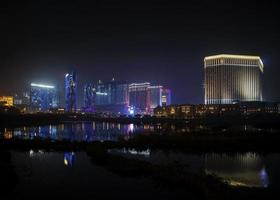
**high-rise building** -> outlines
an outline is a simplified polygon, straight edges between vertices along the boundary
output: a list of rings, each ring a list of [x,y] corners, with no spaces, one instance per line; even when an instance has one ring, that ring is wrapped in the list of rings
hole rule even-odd
[[[162,106],[166,106],[171,105],[171,90],[169,89],[164,88],[162,91],[161,99],[162,105]]]
[[[96,86],[96,95],[95,100],[96,106],[107,105],[111,104],[110,103],[110,97],[111,95],[109,93],[108,85],[105,83],[104,83],[100,80],[99,80]]]
[[[77,75],[75,71],[68,73],[65,75],[65,111],[68,112],[75,112],[77,107]]]
[[[113,78],[111,81],[103,83],[102,81],[99,81],[96,87],[96,98],[95,96],[96,102],[96,110],[101,112],[120,113],[126,113],[128,110],[128,84],[125,82],[115,81]]]
[[[149,86],[148,88],[149,92],[148,95],[149,93],[150,108],[153,109],[159,106],[162,106],[162,97],[163,87],[161,86]]]
[[[132,109],[137,113],[148,113],[150,109],[149,91],[149,87],[151,86],[149,82],[144,82],[146,83],[133,83],[129,85],[129,104],[130,108],[134,108]]]
[[[22,92],[24,93],[16,94],[13,95],[14,103],[15,106],[22,105],[29,106],[30,102],[30,92]]]
[[[113,93],[112,98],[113,96],[112,101],[112,102],[117,105],[123,105],[127,107],[129,102],[128,89],[128,84],[125,82],[115,82],[114,85],[114,89],[112,91]]]
[[[31,111],[48,111],[49,109],[58,107],[58,100],[57,91],[55,87],[55,86],[50,85],[46,85],[42,84],[31,83],[30,94],[30,107]]]
[[[222,54],[218,55],[205,57],[204,62],[204,80],[205,104],[229,104],[240,101],[262,101],[262,89],[263,69],[264,67],[261,59],[257,56],[231,55]]]
[[[84,85],[84,108],[88,111],[93,111],[95,98],[96,93],[95,89],[94,84],[90,83],[88,83]]]
[[[24,93],[14,94],[13,96],[14,102],[14,106],[18,108],[23,113],[27,112],[30,105],[30,92],[22,92]],[[58,101],[59,103],[59,100]]]

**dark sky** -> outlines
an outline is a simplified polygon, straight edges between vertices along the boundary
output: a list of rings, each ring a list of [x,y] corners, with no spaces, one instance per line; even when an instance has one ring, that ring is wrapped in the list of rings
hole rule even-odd
[[[22,3],[16,3],[12,1],[1,2],[0,11],[0,94],[11,94],[27,89],[30,82],[38,82],[59,85],[63,90],[63,77],[67,71],[74,68],[78,71],[80,85],[88,81],[108,80],[114,77],[118,80],[126,80],[130,82],[149,81],[155,84],[161,84],[172,89],[173,95],[173,103],[203,103],[203,58],[208,55],[224,53],[259,55],[263,60],[265,67],[264,96],[266,100],[280,100],[280,78],[279,57],[280,53],[279,22],[280,13],[277,4],[273,1],[238,1],[197,0],[181,2],[162,0],[139,1],[135,0],[125,1],[84,1],[78,0],[65,3],[58,3],[58,1],[22,1]]]

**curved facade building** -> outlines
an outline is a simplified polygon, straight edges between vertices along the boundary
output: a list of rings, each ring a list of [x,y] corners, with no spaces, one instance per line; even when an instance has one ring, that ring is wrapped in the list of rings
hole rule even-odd
[[[204,58],[204,86],[205,104],[229,104],[240,101],[262,101],[262,84],[263,70],[264,66],[260,57],[256,56],[232,55],[222,54],[221,55],[209,56]]]

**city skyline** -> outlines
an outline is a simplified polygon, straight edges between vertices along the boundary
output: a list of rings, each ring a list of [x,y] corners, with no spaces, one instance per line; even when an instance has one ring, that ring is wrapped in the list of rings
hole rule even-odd
[[[280,72],[278,65],[279,49],[279,43],[278,39],[279,31],[277,27],[279,14],[273,2],[213,1],[190,1],[183,3],[172,3],[164,1],[134,2],[125,1],[116,3],[110,1],[100,2],[92,1],[87,3],[75,2],[67,5],[53,2],[47,3],[25,3],[13,4],[6,2],[2,7],[1,17],[6,20],[1,23],[5,31],[1,32],[1,52],[0,63],[2,70],[0,77],[0,91],[6,94],[22,92],[28,88],[30,81],[58,85],[62,85],[61,76],[66,72],[75,68],[86,83],[92,80],[107,80],[113,77],[130,82],[142,82],[149,81],[157,84],[168,85],[174,92],[173,103],[203,103],[203,58],[207,55],[223,53],[230,54],[259,55],[263,59],[266,70],[264,76],[264,94],[265,100],[276,101],[280,100],[279,88],[279,80],[277,76]],[[21,75],[15,76],[15,72]]]
[[[204,70],[207,68],[208,69],[207,65],[212,66],[217,66],[221,65],[220,60],[221,59],[244,59],[244,61],[245,62],[246,59],[251,59],[260,60],[261,64],[262,77],[263,75],[263,63],[259,56],[244,55],[222,54],[218,54],[220,55],[211,56],[207,55],[209,56],[204,57]],[[84,87],[89,84],[91,84],[97,95],[98,98],[100,91],[97,90],[99,84],[103,84],[101,80],[99,79],[98,81],[94,80],[96,81],[91,80],[87,82],[83,81],[81,81],[78,85],[76,81],[75,90],[75,110],[78,108],[85,108],[85,100]],[[66,104],[64,104],[67,98],[62,96],[66,96],[66,92],[61,85],[52,86],[48,86],[48,85],[42,82],[37,82],[39,83],[31,83],[31,85],[35,86],[53,88],[61,88],[57,90],[60,101],[59,104],[60,107],[65,107],[67,111]],[[265,98],[263,98],[262,91],[262,87],[261,85],[261,90],[260,97],[254,100],[252,99],[243,99],[245,100],[240,99],[239,101],[263,101],[261,100],[269,101]],[[208,78],[205,74],[206,72],[204,71],[204,79],[202,83],[204,91],[203,95],[204,97],[203,103],[206,103],[206,87],[205,78]],[[243,90],[249,90],[248,84],[243,84],[245,85],[242,85]],[[157,87],[163,87],[161,86],[149,85],[150,89]],[[76,78],[77,71],[73,69],[71,73],[74,73]],[[64,74],[65,78],[69,77],[69,72]],[[121,82],[129,84],[135,84],[133,83],[129,83],[126,81],[120,80],[122,81]],[[110,80],[112,82],[116,81],[114,77]],[[210,63],[210,60],[213,60],[213,64]],[[13,93],[14,96],[18,95],[17,93]],[[177,103],[172,101],[173,104],[179,104]],[[161,102],[157,105],[162,106]],[[106,84],[110,83],[110,81],[108,83],[108,81],[104,83]],[[186,101],[182,103],[191,103]],[[225,88],[223,92],[226,92]],[[226,61],[229,62],[234,62],[232,61]],[[247,83],[249,80],[246,79]],[[245,67],[246,63],[244,63],[244,65]],[[243,63],[239,64],[243,65]],[[155,106],[151,107],[155,108]],[[93,86],[96,86],[96,88],[94,87]],[[99,103],[95,104],[98,105]],[[166,87],[163,88],[166,89]],[[211,64],[206,64],[209,63]],[[168,90],[170,89],[169,87]],[[229,92],[228,90],[227,93]],[[237,100],[239,99],[234,99]],[[229,103],[231,102],[226,102]],[[199,103],[194,103],[197,104]]]
[[[0,8],[0,175],[0,199],[32,199],[45,198],[52,199],[61,197],[73,199],[168,199],[274,199],[279,195],[280,183],[280,77],[280,27],[278,2],[273,0],[186,0],[72,0],[68,1],[48,0],[29,0],[25,1],[2,1]]]

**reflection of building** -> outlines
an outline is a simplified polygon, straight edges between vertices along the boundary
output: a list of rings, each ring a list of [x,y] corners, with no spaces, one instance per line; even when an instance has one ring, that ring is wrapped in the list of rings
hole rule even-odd
[[[149,95],[149,91],[150,83],[146,82],[144,83],[134,83],[129,85],[129,106],[135,108],[136,113],[148,113],[150,108]]]
[[[14,105],[14,101],[13,96],[0,96],[0,105],[9,106],[13,106]]]
[[[205,104],[230,104],[237,101],[262,101],[262,87],[263,65],[262,61],[260,57],[254,56],[228,55],[224,54],[220,55],[205,57],[204,62],[204,70]]]
[[[65,153],[64,154],[64,165],[67,166],[72,167],[74,163],[75,159],[75,153],[73,152],[67,152]]]
[[[77,77],[76,72],[72,71],[74,72],[68,73],[65,76],[65,111],[68,112],[75,112],[77,107]]]
[[[49,109],[58,107],[58,105],[57,92],[55,87],[50,85],[45,85],[41,84],[31,83],[30,98],[30,109],[33,111],[48,111]]]
[[[93,84],[89,83],[90,84],[85,84],[84,87],[84,107],[86,111],[93,111],[94,104],[95,98],[95,89]]]
[[[269,183],[269,179],[267,171],[264,166],[264,159],[259,155],[252,153],[238,154],[234,155],[220,154],[216,154],[215,153],[211,154],[205,155],[205,172],[208,174],[214,174],[222,178],[227,181],[230,185],[237,186],[261,187],[268,187]]]

